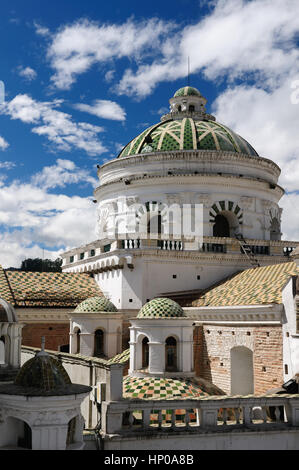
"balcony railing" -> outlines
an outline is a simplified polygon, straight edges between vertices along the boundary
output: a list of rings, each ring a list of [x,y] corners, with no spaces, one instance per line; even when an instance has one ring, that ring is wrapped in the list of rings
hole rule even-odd
[[[164,432],[182,431],[194,432],[207,430],[218,432],[222,430],[252,428],[258,430],[282,427],[299,426],[299,395],[272,396],[220,397],[212,397],[202,400],[189,399],[185,400],[165,400],[153,401],[135,400],[123,400],[119,402],[106,402],[102,403],[103,416],[102,431],[107,434],[127,434],[132,432],[145,433],[160,430]]]

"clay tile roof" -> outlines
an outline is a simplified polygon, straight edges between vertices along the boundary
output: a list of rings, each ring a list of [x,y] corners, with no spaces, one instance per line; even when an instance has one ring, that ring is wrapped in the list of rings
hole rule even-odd
[[[12,271],[4,271],[1,267],[0,272],[0,297],[11,303],[16,307],[58,307],[73,308],[88,297],[103,295],[94,279],[87,274],[83,273],[54,273],[50,272],[46,273],[34,272]]]
[[[206,292],[199,298],[192,302],[192,307],[209,306],[253,305],[268,304],[274,303],[278,304],[282,304],[282,290],[291,276],[298,276],[298,272],[295,262],[286,263],[256,268],[247,269],[237,274],[229,280],[225,280],[216,287],[212,288]]]

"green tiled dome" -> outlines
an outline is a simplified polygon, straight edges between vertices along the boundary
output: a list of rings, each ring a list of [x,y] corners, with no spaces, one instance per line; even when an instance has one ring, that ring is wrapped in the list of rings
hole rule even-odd
[[[128,376],[123,379],[123,397],[131,399],[146,399],[150,400],[182,398],[205,397],[209,394],[202,390],[202,388],[191,380],[149,377],[143,378]]]
[[[203,150],[226,151],[234,152],[251,156],[259,156],[254,149],[248,142],[230,129],[222,124],[211,120],[196,120],[190,117],[180,119],[163,121],[148,128],[126,145],[120,153],[118,158],[154,152],[160,152],[186,150]]]
[[[78,305],[74,311],[74,312],[79,313],[103,312],[116,312],[118,311],[114,304],[106,298],[104,297],[97,296],[95,297],[91,297],[85,300]]]
[[[170,299],[166,298],[155,298],[144,305],[140,310],[136,318],[166,318],[183,317],[184,313],[182,307],[174,301]]]
[[[60,362],[43,351],[35,355],[36,356],[25,363],[20,370],[15,380],[15,385],[19,385],[25,387],[32,388],[47,392],[59,388],[64,388],[71,384],[71,381],[66,371]]]
[[[185,96],[189,96],[193,95],[197,96],[201,96],[200,92],[195,88],[194,87],[186,86],[177,90],[175,94],[174,93],[174,97]]]

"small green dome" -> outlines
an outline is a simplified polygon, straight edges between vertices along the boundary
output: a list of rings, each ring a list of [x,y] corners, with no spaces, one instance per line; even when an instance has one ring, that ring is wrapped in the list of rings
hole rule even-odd
[[[24,363],[24,364],[18,373],[15,380],[15,385],[19,385],[25,387],[37,389],[46,392],[59,388],[64,388],[72,384],[72,383],[66,371],[60,362],[43,351],[42,351],[33,358]]]
[[[259,155],[250,144],[243,138],[224,125],[211,120],[196,120],[191,117],[174,120],[170,119],[166,121],[160,122],[148,128],[127,144],[119,154],[118,158],[133,156],[139,154],[173,151],[188,150],[200,150],[227,151],[256,157]]]
[[[183,317],[184,313],[182,307],[174,301],[168,298],[155,298],[144,305],[140,310],[136,318],[168,318]]]
[[[175,92],[174,97],[185,96],[189,96],[193,95],[197,96],[201,96],[200,92],[195,88],[194,87],[186,86],[179,89]]]
[[[88,298],[79,304],[74,311],[76,313],[80,313],[103,312],[116,312],[118,311],[114,304],[105,297],[95,296],[97,297],[92,297]]]

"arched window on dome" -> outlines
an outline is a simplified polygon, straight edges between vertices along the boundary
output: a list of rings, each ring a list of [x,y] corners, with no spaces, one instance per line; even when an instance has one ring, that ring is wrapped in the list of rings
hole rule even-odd
[[[149,341],[147,337],[144,337],[142,341],[142,368],[144,369],[148,368],[149,364]]]
[[[215,218],[215,222],[213,226],[213,236],[216,237],[230,237],[230,227],[229,223],[227,219],[224,215],[220,214],[218,214]]]
[[[165,370],[170,372],[177,371],[177,343],[176,339],[172,336],[171,336],[166,339],[165,348]]]
[[[195,106],[191,104],[190,106],[189,104],[189,112],[194,112],[195,110]]]
[[[180,104],[177,109],[178,112],[181,112],[182,109]]]
[[[100,357],[104,355],[104,332],[102,329],[98,329],[95,331],[94,338],[94,356],[96,357]]]

